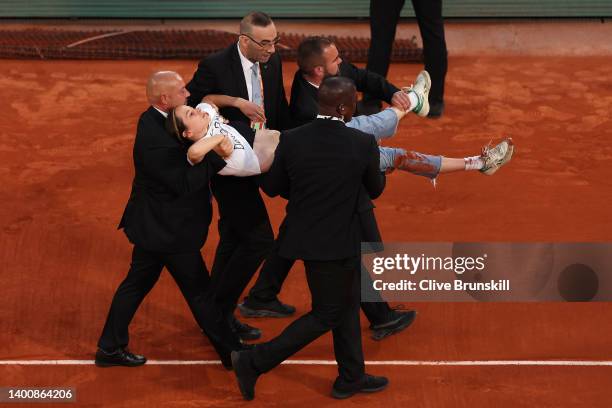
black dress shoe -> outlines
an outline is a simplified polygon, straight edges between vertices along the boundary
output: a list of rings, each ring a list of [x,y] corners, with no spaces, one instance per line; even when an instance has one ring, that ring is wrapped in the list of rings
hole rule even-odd
[[[441,117],[444,111],[445,106],[444,102],[439,102],[431,103],[430,101],[430,109],[428,114],[427,117],[433,119],[437,119]]]
[[[332,389],[332,397],[339,399],[345,399],[350,397],[359,392],[370,393],[381,391],[387,387],[389,382],[386,377],[369,375],[365,374],[364,380],[355,385],[343,383],[339,378],[336,380]]]
[[[276,317],[278,318],[292,316],[297,309],[293,306],[281,303],[277,298],[271,301],[260,301],[250,296],[245,298],[244,302],[238,305],[241,315],[247,317]]]
[[[233,351],[231,354],[231,358],[240,392],[245,400],[252,400],[255,395],[255,385],[260,374],[255,369],[252,364],[250,351]]]
[[[416,317],[416,311],[402,311],[392,310],[387,321],[379,324],[370,325],[370,328],[373,332],[372,339],[379,341],[389,336],[402,331],[412,324]]]
[[[257,328],[251,326],[245,323],[241,322],[232,315],[229,324],[231,329],[240,339],[245,341],[252,340],[258,340],[261,336],[261,330]]]
[[[99,367],[124,366],[133,367],[144,365],[147,360],[144,356],[131,353],[128,349],[119,349],[110,353],[98,348],[95,357],[95,365]]]

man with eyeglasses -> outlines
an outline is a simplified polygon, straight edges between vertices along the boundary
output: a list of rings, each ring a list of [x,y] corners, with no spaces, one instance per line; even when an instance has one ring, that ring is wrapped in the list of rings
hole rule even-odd
[[[238,120],[244,121],[258,128],[262,126],[277,130],[283,130],[291,127],[288,114],[288,106],[283,85],[281,60],[275,48],[280,40],[275,25],[269,16],[262,12],[252,12],[243,18],[240,24],[240,33],[238,42],[219,52],[211,55],[202,60],[187,88],[191,94],[187,104],[194,107],[205,98],[204,102],[213,103],[219,107],[221,115],[231,121]]]
[[[261,12],[252,12],[243,18],[240,24],[240,35],[238,41],[220,52],[208,56],[202,60],[187,88],[191,95],[187,103],[193,107],[203,101],[217,105],[221,115],[230,121],[244,122],[256,130],[264,127],[269,129],[283,130],[291,127],[289,109],[283,85],[281,60],[275,49],[279,39],[276,28],[269,16]],[[218,222],[219,240],[211,273],[211,290],[216,303],[223,310],[236,334],[243,340],[254,340],[261,336],[260,330],[238,321],[233,313],[241,293],[273,246],[274,236],[267,211],[259,190],[259,186],[255,177],[214,176],[211,180],[211,189],[219,205],[220,218]]]

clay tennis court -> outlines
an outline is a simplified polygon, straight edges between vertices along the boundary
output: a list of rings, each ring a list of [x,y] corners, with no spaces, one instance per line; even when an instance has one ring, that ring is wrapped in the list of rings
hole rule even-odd
[[[190,80],[197,61],[37,61],[1,60],[0,80],[3,112],[0,122],[0,228],[0,317],[0,386],[74,387],[78,406],[125,407],[156,406],[235,406],[244,404],[233,375],[215,362],[216,355],[195,324],[178,289],[167,272],[141,306],[131,326],[131,349],[152,359],[145,367],[100,369],[93,366],[93,353],[113,292],[128,270],[131,247],[117,225],[129,192],[133,173],[131,153],[137,118],[147,106],[144,93],[145,80],[154,70],[175,70]],[[612,57],[450,57],[445,114],[441,120],[405,119],[389,145],[457,157],[477,154],[484,143],[511,135],[517,148],[512,162],[493,177],[472,173],[441,176],[436,189],[425,179],[397,171],[389,177],[384,195],[376,201],[376,214],[385,241],[610,241],[612,226]],[[336,373],[329,334],[292,357],[293,364],[284,365],[259,379],[256,399],[249,406],[277,406],[554,407],[565,406],[606,407],[610,405],[612,310],[609,303],[406,303],[405,307],[418,309],[418,319],[407,331],[378,343],[369,339],[365,318],[362,323],[366,361],[371,361],[368,372],[389,376],[391,383],[387,391],[339,402],[328,397]],[[310,308],[302,264],[297,264],[285,285],[280,299],[297,306],[299,315]],[[421,68],[419,64],[393,64],[388,78],[396,84],[409,84]],[[263,329],[265,340],[275,336],[289,321],[285,319],[244,320]],[[267,199],[268,209],[275,229],[283,217],[284,201]],[[218,237],[214,220],[203,254],[210,266]],[[297,65],[284,63],[284,76],[287,93]]]

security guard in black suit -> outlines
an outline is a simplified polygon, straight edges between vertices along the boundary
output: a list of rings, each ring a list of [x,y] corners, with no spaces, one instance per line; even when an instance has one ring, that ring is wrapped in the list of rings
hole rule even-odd
[[[212,303],[206,300],[205,291],[208,287],[209,275],[201,255],[200,250],[205,243],[212,214],[209,186],[210,178],[225,166],[224,160],[214,152],[210,152],[201,163],[191,167],[186,158],[187,148],[178,140],[170,136],[165,129],[165,115],[170,108],[183,103],[188,95],[181,77],[172,71],[157,72],[150,78],[147,87],[147,96],[152,105],[140,116],[133,151],[135,173],[131,193],[119,225],[133,245],[131,266],[127,275],[116,291],[99,341],[96,362],[98,366],[124,365],[133,366],[144,364],[146,359],[127,350],[129,337],[128,326],[141,302],[157,282],[163,267],[167,268],[184,296],[198,324],[208,336],[226,366],[230,366],[229,351],[241,347],[239,341],[229,330],[229,326],[219,325],[215,319],[216,312]]]
[[[279,195],[288,196],[284,235],[279,248],[280,256],[289,259],[302,259],[305,264],[307,279],[312,298],[312,310],[289,325],[279,336],[248,351],[232,352],[232,362],[242,395],[246,399],[254,399],[254,388],[258,376],[270,370],[328,331],[332,330],[339,375],[333,386],[332,395],[337,398],[347,398],[360,391],[372,392],[384,389],[389,381],[385,378],[366,375],[359,326],[359,286],[360,223],[356,210],[362,188],[373,198],[378,197],[384,189],[385,177],[379,170],[379,158],[378,147],[373,136],[345,126],[343,119],[350,120],[356,106],[356,90],[353,82],[345,78],[335,77],[323,81],[319,93],[320,115],[311,123],[282,133],[272,166],[262,183],[262,189],[272,197]]]
[[[270,129],[281,130],[291,127],[290,117],[283,83],[281,59],[274,49],[279,40],[275,26],[269,16],[261,12],[253,12],[244,17],[240,24],[240,36],[238,42],[219,52],[203,59],[187,87],[191,94],[188,103],[193,107],[203,99],[218,106],[222,115],[233,123],[241,122],[256,129],[264,126]],[[243,178],[233,177],[219,177],[213,180],[212,191],[220,206],[228,210],[221,212],[218,226],[220,238],[211,272],[213,289],[233,328],[243,340],[252,340],[261,337],[260,330],[238,321],[233,313],[241,293],[273,246],[274,236],[267,211],[260,193],[256,177]]]

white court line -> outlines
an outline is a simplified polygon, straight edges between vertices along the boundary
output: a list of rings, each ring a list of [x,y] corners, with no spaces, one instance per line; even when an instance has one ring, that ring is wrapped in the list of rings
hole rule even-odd
[[[608,360],[498,360],[466,360],[462,361],[442,360],[437,361],[423,360],[374,360],[372,361],[365,361],[366,365],[410,366],[612,366],[612,361]],[[0,366],[5,365],[24,365],[41,366],[64,365],[94,365],[94,360],[0,360]],[[172,366],[191,365],[219,365],[222,363],[218,360],[148,360],[146,365],[168,365]],[[336,360],[287,360],[281,364],[298,365],[336,365]]]

